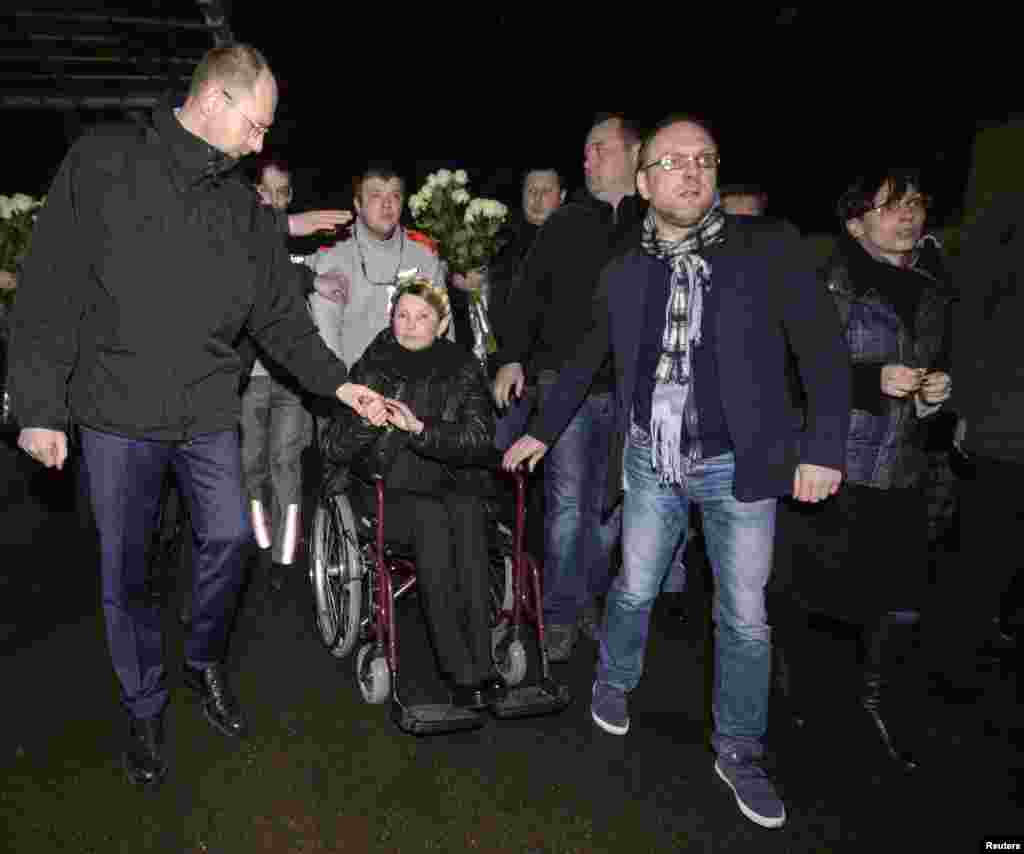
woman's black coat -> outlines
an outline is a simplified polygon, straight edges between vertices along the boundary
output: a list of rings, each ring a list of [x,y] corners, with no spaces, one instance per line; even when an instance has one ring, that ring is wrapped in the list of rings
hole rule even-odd
[[[402,352],[390,328],[381,332],[353,367],[348,381],[367,386],[383,395],[404,402],[425,425],[419,435],[372,425],[345,406],[330,423],[322,437],[327,489],[334,493],[346,490],[352,477],[366,483],[383,476],[387,484],[430,494],[445,490],[473,494],[490,494],[492,478],[486,467],[496,466],[499,457],[493,446],[494,430],[493,407],[482,368],[472,356],[456,344],[441,338],[423,353]],[[429,369],[411,377],[398,366],[408,363],[410,356],[429,360]],[[401,484],[391,484],[390,477],[403,450],[410,454],[401,461]]]

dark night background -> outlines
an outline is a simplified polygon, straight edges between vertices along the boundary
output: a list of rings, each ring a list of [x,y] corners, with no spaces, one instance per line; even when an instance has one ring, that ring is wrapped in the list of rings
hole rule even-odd
[[[921,57],[912,49],[871,47],[871,25],[859,12],[762,4],[758,9],[674,12],[646,17],[646,29],[633,24],[632,12],[574,20],[549,12],[400,7],[385,3],[357,15],[339,4],[264,5],[238,0],[224,3],[234,37],[258,45],[267,55],[283,89],[276,124],[266,143],[266,153],[286,158],[295,171],[296,208],[350,205],[349,178],[369,159],[392,159],[416,189],[427,173],[442,166],[469,170],[473,192],[518,205],[518,177],[527,166],[555,165],[573,188],[582,184],[581,149],[593,109],[621,109],[642,124],[651,124],[670,111],[685,110],[709,118],[716,130],[723,158],[720,182],[760,182],[770,193],[770,214],[790,219],[804,232],[835,231],[832,204],[857,170],[878,162],[921,167],[938,202],[932,222],[945,226],[959,220],[975,131],[1006,116],[979,119],[924,106],[917,94],[926,86],[911,76]],[[87,124],[117,113],[80,110],[73,114],[37,109],[0,111],[5,148],[0,186],[4,193],[43,191],[68,143]],[[900,73],[904,85],[878,89],[858,77],[848,58],[855,48],[884,61],[867,65]],[[187,0],[135,4],[138,14],[199,18],[195,3]],[[100,7],[99,2],[43,0],[21,6]],[[646,59],[636,52],[645,37],[669,49]],[[901,19],[890,10],[885,21],[888,31],[898,35]],[[698,18],[701,32],[720,34],[700,48]],[[609,34],[618,35],[619,49],[608,47]],[[658,69],[657,58],[672,64]]]

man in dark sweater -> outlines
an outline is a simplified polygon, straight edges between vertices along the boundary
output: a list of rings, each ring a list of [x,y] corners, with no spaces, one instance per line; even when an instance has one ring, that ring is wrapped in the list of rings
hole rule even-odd
[[[167,104],[154,112],[151,124],[102,128],[80,139],[67,155],[40,214],[12,322],[10,390],[21,448],[46,467],[64,467],[71,430],[80,437],[83,468],[100,537],[103,602],[110,650],[130,725],[123,759],[128,778],[137,785],[157,786],[166,775],[162,720],[168,698],[160,611],[145,594],[147,553],[165,475],[172,467],[189,507],[197,547],[192,621],[186,644],[186,680],[201,695],[204,714],[212,727],[231,737],[245,734],[245,718],[227,683],[224,667],[228,630],[242,578],[241,553],[252,534],[242,490],[238,432],[240,359],[233,345],[243,329],[314,394],[336,397],[376,424],[387,418],[383,400],[371,390],[346,382],[347,368],[323,344],[308,314],[276,224],[250,187],[230,171],[242,156],[259,151],[276,113],[277,86],[264,57],[252,47],[240,45],[212,49],[197,66],[185,104],[175,111]]]
[[[569,420],[591,380],[611,353],[615,371],[614,434],[608,481],[609,505],[623,501],[623,570],[611,586],[600,636],[600,656],[591,709],[594,722],[607,733],[624,736],[630,725],[627,697],[641,677],[651,609],[687,522],[691,503],[701,508],[706,546],[716,581],[714,608],[716,633],[713,699],[715,771],[732,790],[743,815],[764,827],[779,827],[785,822],[785,808],[760,762],[767,722],[771,650],[764,592],[771,568],[777,497],[791,492],[800,501],[822,501],[840,486],[850,407],[849,358],[828,293],[819,286],[812,261],[790,226],[753,217],[727,217],[716,202],[719,148],[704,124],[687,117],[670,117],[658,125],[641,150],[637,178],[639,193],[651,202],[640,245],[604,268],[590,329],[528,433],[504,455],[507,468],[540,459]],[[786,376],[787,338],[807,392],[806,430],[800,432],[801,421]]]
[[[584,148],[585,189],[552,214],[541,229],[526,263],[522,283],[507,306],[500,324],[504,336],[493,363],[500,365],[494,383],[494,397],[501,409],[522,394],[528,375],[537,379],[541,410],[562,369],[572,358],[584,334],[600,271],[612,257],[637,242],[643,206],[635,197],[635,167],[640,133],[622,117],[602,114],[590,130]],[[544,481],[545,491],[544,610],[549,657],[554,661],[569,659],[577,636],[577,620],[593,624],[596,601],[607,592],[611,574],[611,552],[620,527],[618,518],[602,518],[601,496],[613,423],[610,364],[606,364],[593,378],[578,409],[545,461]]]

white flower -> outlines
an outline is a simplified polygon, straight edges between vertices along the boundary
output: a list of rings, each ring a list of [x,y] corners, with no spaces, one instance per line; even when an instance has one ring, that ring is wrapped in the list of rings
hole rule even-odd
[[[458,204],[466,204],[470,202],[470,194],[465,189],[459,188],[452,193],[452,200]]]
[[[10,198],[10,202],[15,212],[28,212],[39,205],[32,197],[22,193],[17,193]]]
[[[454,182],[460,185],[464,185],[468,183],[468,176],[465,170],[459,169],[454,174]]]
[[[409,208],[416,217],[426,208],[429,203],[422,192],[412,195],[409,199]]]
[[[7,196],[0,195],[0,219],[9,219],[14,211],[11,201]]]
[[[444,187],[448,186],[451,182],[453,177],[452,173],[446,169],[442,169],[435,173],[434,172],[435,184]]]
[[[399,285],[402,285],[414,281],[419,273],[419,267],[415,267],[405,270],[400,270],[397,274],[396,278]]]

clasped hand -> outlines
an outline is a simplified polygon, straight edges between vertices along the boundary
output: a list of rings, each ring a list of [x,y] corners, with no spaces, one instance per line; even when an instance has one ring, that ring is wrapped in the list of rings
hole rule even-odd
[[[337,389],[337,397],[360,416],[375,426],[382,426],[387,420],[387,408],[384,397],[377,392],[363,385],[351,383],[346,383]]]
[[[386,398],[385,403],[388,423],[398,429],[408,433],[418,434],[423,431],[424,425],[406,404],[396,399]]]

